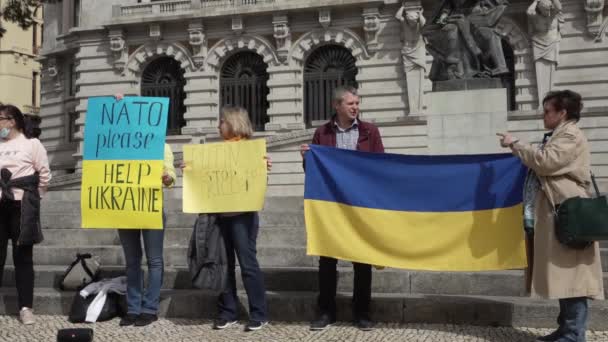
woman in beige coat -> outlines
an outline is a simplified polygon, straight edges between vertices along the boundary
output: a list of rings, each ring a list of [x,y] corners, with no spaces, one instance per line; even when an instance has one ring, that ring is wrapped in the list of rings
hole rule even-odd
[[[559,299],[560,311],[558,318],[559,328],[552,334],[538,338],[539,341],[584,342],[588,307],[588,299],[603,299],[602,269],[600,262],[599,247],[597,241],[585,249],[572,249],[558,242],[554,229],[554,205],[562,203],[565,199],[577,196],[587,197],[590,184],[590,149],[587,139],[577,125],[582,107],[581,96],[574,92],[566,90],[548,93],[543,102],[544,111],[543,118],[545,128],[551,131],[539,148],[521,142],[509,133],[499,134],[501,146],[510,148],[515,156],[519,157],[531,171],[532,186],[526,186],[526,191],[536,191],[534,205],[534,265],[532,273],[532,295],[548,299]]]

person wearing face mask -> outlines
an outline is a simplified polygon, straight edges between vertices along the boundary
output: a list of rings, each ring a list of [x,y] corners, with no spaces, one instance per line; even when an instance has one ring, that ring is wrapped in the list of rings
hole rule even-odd
[[[51,178],[47,154],[46,150],[38,139],[29,137],[24,134],[33,131],[27,127],[25,117],[17,107],[10,105],[0,106],[0,283],[2,278],[7,251],[8,240],[11,240],[20,318],[23,324],[35,324],[33,309],[34,272],[33,267],[33,245],[39,243],[43,240],[40,222],[40,199],[45,192]]]
[[[590,166],[591,155],[588,141],[577,125],[582,107],[581,96],[573,91],[565,90],[549,92],[543,100],[544,113],[543,118],[545,128],[550,131],[539,148],[525,144],[508,133],[499,133],[501,146],[509,148],[530,170],[524,191],[524,217],[527,228],[533,227],[533,262],[531,291],[533,296],[559,300],[560,312],[557,320],[559,328],[549,335],[540,337],[537,341],[584,342],[588,310],[588,299],[603,299],[604,295],[599,246],[597,241],[583,249],[576,249],[560,244],[555,235],[554,207],[570,197],[589,197],[589,189],[591,181]],[[527,197],[532,199],[531,208],[527,202]]]

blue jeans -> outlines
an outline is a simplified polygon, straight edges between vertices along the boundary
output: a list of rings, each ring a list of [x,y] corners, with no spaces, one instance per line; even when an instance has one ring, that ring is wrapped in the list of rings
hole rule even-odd
[[[218,318],[230,321],[238,320],[238,302],[235,271],[235,252],[240,265],[242,278],[249,302],[249,320],[263,322],[267,321],[267,313],[265,289],[263,275],[257,260],[256,241],[259,228],[259,221],[257,212],[250,212],[231,217],[220,217],[219,224],[226,247],[228,266],[228,277],[225,290],[219,297],[218,307],[219,311]]]
[[[559,299],[560,311],[558,318],[559,329],[558,327],[559,338],[555,342],[585,342],[586,340],[585,336],[588,313],[588,299],[585,297],[576,297],[574,298],[569,298]]]
[[[160,292],[162,284],[164,267],[163,262],[163,249],[164,229],[152,230],[142,230],[136,229],[130,230],[122,229],[118,231],[126,260],[127,290],[127,298],[128,314],[138,315],[142,313],[153,314],[157,314],[160,298]],[[143,281],[143,272],[141,266],[142,257],[141,238],[143,235],[143,242],[147,260],[148,270],[147,287],[144,294]]]

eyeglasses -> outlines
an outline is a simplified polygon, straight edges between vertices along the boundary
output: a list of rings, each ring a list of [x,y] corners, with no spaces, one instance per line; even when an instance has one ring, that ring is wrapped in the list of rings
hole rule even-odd
[[[0,117],[0,121],[6,120],[10,120],[13,118],[7,117]]]

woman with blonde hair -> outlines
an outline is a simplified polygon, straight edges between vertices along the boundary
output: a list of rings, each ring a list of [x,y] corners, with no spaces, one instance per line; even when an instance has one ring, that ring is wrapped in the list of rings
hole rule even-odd
[[[256,244],[259,228],[259,218],[257,212],[230,212],[232,213],[219,213],[218,222],[226,248],[228,264],[228,275],[225,290],[219,295],[218,306],[218,315],[213,325],[214,329],[224,329],[236,324],[238,316],[238,301],[236,285],[235,264],[235,254],[239,262],[243,284],[247,294],[249,305],[249,321],[246,327],[247,331],[259,330],[268,323],[268,319],[265,290],[263,274],[260,268],[257,258]],[[252,137],[253,130],[248,113],[243,107],[224,107],[221,113],[218,127],[220,135],[225,142],[234,142],[246,140]],[[272,164],[270,158],[265,157],[268,171]],[[182,164],[182,169],[187,165]]]

